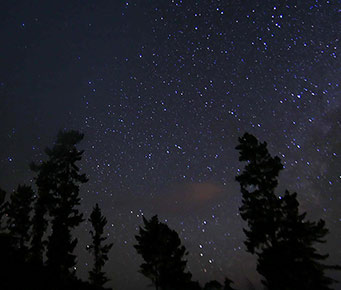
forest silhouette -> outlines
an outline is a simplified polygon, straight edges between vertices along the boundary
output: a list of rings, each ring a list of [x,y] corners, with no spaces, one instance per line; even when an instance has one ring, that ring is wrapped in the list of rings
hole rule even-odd
[[[83,281],[76,276],[76,256],[73,252],[79,241],[70,233],[86,219],[79,210],[80,200],[79,193],[80,187],[88,181],[86,175],[81,172],[77,164],[81,159],[84,152],[77,149],[84,136],[79,131],[59,131],[54,147],[45,149],[47,159],[39,163],[31,163],[30,168],[35,174],[35,189],[27,185],[20,185],[7,197],[5,190],[0,189],[0,216],[1,220],[0,237],[0,289],[16,290],[22,289],[33,290],[90,289],[88,290],[110,289],[105,286],[109,279],[103,268],[111,255],[112,244],[107,239],[105,228],[107,221],[99,206],[95,204],[88,219],[91,226],[89,233],[92,243],[86,247],[93,260],[93,267],[88,274],[88,281]],[[329,255],[319,253],[315,246],[324,242],[328,231],[323,220],[311,221],[306,218],[306,213],[300,213],[297,193],[284,192],[277,194],[278,176],[283,167],[279,157],[273,157],[268,151],[266,142],[260,143],[254,135],[246,133],[240,139],[236,148],[239,152],[239,160],[246,164],[243,171],[236,176],[242,196],[240,215],[248,226],[244,229],[246,250],[257,257],[257,271],[261,275],[264,289],[273,290],[331,290],[332,285],[337,282],[327,276],[327,270],[340,270],[340,266],[324,264]],[[143,216],[134,247],[136,251],[143,259],[139,272],[150,280],[151,287],[157,290],[234,290],[233,281],[226,277],[223,284],[215,280],[209,281],[204,285],[199,284],[188,270],[186,257],[188,253],[177,233],[155,215],[149,219]]]

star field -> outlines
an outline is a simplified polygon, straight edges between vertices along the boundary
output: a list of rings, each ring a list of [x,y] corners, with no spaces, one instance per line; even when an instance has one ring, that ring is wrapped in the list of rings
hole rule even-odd
[[[28,168],[29,161],[45,160],[43,148],[51,146],[59,128],[78,129],[86,135],[80,146],[85,150],[80,169],[90,178],[81,191],[83,212],[87,217],[97,201],[108,219],[107,234],[114,243],[106,270],[111,279],[110,286],[120,289],[147,289],[148,282],[137,270],[141,261],[133,247],[142,215],[149,217],[155,214],[177,231],[189,252],[188,264],[194,278],[203,283],[216,278],[220,283],[227,274],[240,289],[252,283],[260,290],[253,257],[245,252],[243,226],[238,210],[241,198],[238,184],[233,180],[241,168],[235,148],[238,137],[247,131],[268,142],[270,151],[282,159],[285,169],[280,177],[279,195],[285,189],[297,191],[301,206],[312,219],[324,218],[331,232],[324,250],[330,253],[330,262],[340,263],[341,211],[339,207],[341,200],[341,112],[339,44],[341,6],[339,1],[254,1],[184,1],[60,1],[53,3],[42,1],[5,1],[0,12],[0,37],[4,42],[0,48],[0,119],[1,123],[0,186],[10,193],[18,183],[33,182],[33,175]],[[79,258],[77,273],[83,278],[92,265],[85,249],[89,239],[89,224],[85,221],[76,232],[80,239],[77,251]],[[341,280],[340,272],[334,278]]]

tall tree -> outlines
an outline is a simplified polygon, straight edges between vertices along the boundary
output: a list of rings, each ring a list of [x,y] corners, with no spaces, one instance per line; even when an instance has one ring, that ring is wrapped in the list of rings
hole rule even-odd
[[[328,290],[334,280],[325,276],[325,270],[339,268],[335,266],[330,266],[322,263],[329,255],[319,255],[314,247],[315,243],[324,243],[324,238],[328,231],[323,220],[312,222],[305,219],[306,213],[300,214],[296,193],[291,194],[287,190],[283,196],[277,196],[274,191],[278,183],[278,176],[283,167],[279,157],[272,157],[268,151],[266,142],[261,143],[252,135],[245,133],[243,137],[239,138],[239,144],[236,148],[240,154],[239,160],[248,162],[243,172],[235,178],[240,183],[242,195],[242,205],[240,209],[241,217],[248,223],[248,229],[244,229],[247,238],[245,242],[248,251],[258,256],[257,270],[265,279],[262,283],[270,290],[309,290]]]
[[[243,172],[235,178],[240,183],[242,195],[242,205],[240,209],[241,216],[248,224],[249,229],[243,229],[248,239],[244,242],[249,252],[254,253],[256,249],[261,249],[276,241],[276,233],[278,226],[280,202],[274,193],[278,183],[277,178],[283,167],[279,158],[271,156],[268,151],[266,143],[259,143],[257,139],[252,135],[245,133],[243,137],[238,139],[240,143],[236,148],[240,154],[239,160],[248,162]]]
[[[94,257],[94,262],[93,269],[89,273],[89,279],[92,284],[96,286],[101,287],[109,280],[106,276],[102,269],[105,263],[108,259],[108,253],[113,245],[112,243],[108,244],[102,244],[108,238],[104,236],[104,228],[107,223],[106,218],[102,214],[98,204],[96,204],[90,216],[89,220],[93,228],[90,232],[92,239],[92,244],[87,247],[88,251],[92,253]]]
[[[154,216],[149,220],[143,217],[144,227],[139,229],[139,235],[134,236],[138,243],[134,246],[137,251],[137,253],[141,255],[145,262],[140,265],[140,272],[152,281],[152,283],[157,290],[180,289],[188,289],[197,287],[196,283],[191,281],[191,275],[189,272],[185,272],[187,261],[183,259],[187,254],[185,247],[181,245],[181,241],[176,231],[170,229],[166,224],[159,222],[158,217]]]
[[[43,257],[45,249],[46,242],[43,238],[48,226],[47,214],[48,212],[48,206],[53,206],[53,193],[57,188],[56,180],[54,176],[55,172],[55,161],[51,159],[38,164],[32,162],[30,165],[31,170],[37,173],[35,180],[38,189],[38,193],[35,201],[34,208],[34,214],[32,220],[32,227],[31,254],[31,258],[32,262],[39,265],[43,265]],[[50,149],[46,148],[44,152],[49,156]]]
[[[49,160],[31,166],[38,174],[36,181],[39,189],[39,196],[36,204],[35,223],[35,233],[37,237],[36,246],[41,252],[42,239],[41,239],[47,224],[44,216],[47,211],[51,219],[52,234],[49,236],[47,246],[47,265],[55,271],[56,275],[66,275],[70,274],[70,269],[76,264],[75,255],[72,254],[77,243],[77,239],[72,239],[71,231],[83,221],[83,216],[76,207],[80,204],[79,191],[80,184],[87,182],[86,174],[80,174],[76,163],[81,160],[83,152],[78,150],[76,146],[83,138],[83,135],[77,131],[59,131],[54,147],[45,150]]]
[[[9,232],[18,242],[18,247],[23,254],[27,255],[27,244],[30,239],[31,217],[32,205],[34,197],[34,192],[30,186],[24,185],[18,185],[17,189],[11,194],[9,204],[8,202],[7,214],[8,218],[7,220]]]

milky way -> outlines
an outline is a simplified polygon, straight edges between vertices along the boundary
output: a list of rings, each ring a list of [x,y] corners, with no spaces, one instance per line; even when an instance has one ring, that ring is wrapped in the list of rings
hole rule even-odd
[[[226,274],[241,288],[250,284],[259,285],[254,258],[244,250],[243,223],[238,213],[241,197],[235,178],[241,167],[235,147],[239,137],[246,131],[267,142],[271,153],[280,157],[285,167],[280,179],[279,194],[286,189],[297,191],[301,206],[312,219],[324,218],[330,230],[327,245],[321,249],[330,253],[330,261],[340,263],[341,209],[341,124],[340,63],[338,59],[340,27],[339,14],[341,7],[339,1],[275,1],[269,0],[235,1],[203,1],[149,1],[3,1],[0,13],[0,32],[2,43],[0,49],[0,139],[0,186],[10,193],[18,183],[33,183],[33,173],[27,168],[30,161],[45,160],[44,147],[52,145],[59,129],[78,129],[86,135],[80,147],[86,150],[80,167],[90,180],[82,189],[82,210],[87,217],[97,201],[108,219],[108,237],[115,243],[106,269],[111,280],[110,286],[120,289],[147,289],[148,281],[137,272],[141,258],[137,256],[133,246],[142,215],[149,217],[156,214],[172,228],[176,229],[189,252],[188,265],[195,279],[205,282],[212,279],[222,281]],[[91,259],[84,248],[89,241],[89,225],[85,221],[76,232],[80,239],[77,251],[79,258],[77,273],[84,278],[91,267]],[[341,273],[333,275],[341,281]]]

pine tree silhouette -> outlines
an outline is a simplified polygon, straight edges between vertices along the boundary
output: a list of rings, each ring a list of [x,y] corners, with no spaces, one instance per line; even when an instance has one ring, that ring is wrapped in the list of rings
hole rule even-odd
[[[137,253],[141,255],[145,262],[140,265],[140,272],[145,276],[150,279],[157,290],[180,289],[198,289],[198,284],[190,280],[192,275],[188,272],[185,272],[187,261],[183,259],[187,254],[185,247],[181,245],[180,239],[177,233],[169,228],[166,224],[159,222],[157,215],[153,217],[149,220],[143,217],[144,229],[140,227],[139,231],[139,235],[135,236],[138,243],[134,246],[137,251]]]
[[[1,227],[0,236],[0,289],[13,290],[23,289],[32,290],[43,290],[47,289],[54,290],[92,290],[103,289],[82,281],[70,273],[69,269],[74,263],[74,257],[72,253],[75,243],[70,234],[71,229],[78,224],[82,216],[75,207],[79,204],[78,192],[80,184],[86,181],[85,175],[80,175],[75,163],[80,160],[82,152],[77,150],[75,146],[84,136],[74,131],[59,133],[55,147],[46,150],[49,159],[37,165],[33,163],[30,168],[37,172],[36,180],[38,191],[36,196],[30,186],[18,186],[17,190],[10,196],[9,200],[5,202],[5,191],[0,189],[0,220],[4,217],[6,228]],[[43,264],[44,246],[45,241],[41,238],[47,235],[48,221],[52,221],[53,232],[48,241],[55,244],[48,246],[48,262]],[[60,260],[54,259],[52,264],[51,253],[59,247]],[[27,259],[27,242],[32,235],[30,255]],[[33,199],[34,201],[34,215],[31,214]]]
[[[107,223],[106,218],[102,214],[98,204],[96,204],[90,216],[89,220],[91,224],[93,229],[90,233],[92,238],[92,244],[87,247],[88,251],[93,254],[94,258],[94,262],[93,269],[89,273],[89,279],[92,284],[98,287],[102,287],[109,279],[106,276],[102,269],[105,263],[108,259],[108,253],[113,245],[112,243],[104,245],[103,246],[103,242],[108,238],[104,236],[104,228]]]
[[[18,245],[17,246],[20,251],[22,255],[27,256],[27,251],[28,249],[27,244],[30,239],[31,217],[32,205],[34,197],[34,192],[30,186],[24,185],[18,185],[17,190],[12,193],[8,204],[7,213],[7,220],[8,228],[10,235],[18,241]]]
[[[306,213],[299,214],[299,206],[296,193],[291,194],[287,191],[281,196],[276,196],[275,189],[278,183],[277,179],[279,173],[283,168],[280,159],[269,154],[266,143],[261,143],[252,135],[245,133],[243,137],[239,138],[239,144],[236,148],[240,153],[239,160],[248,162],[243,172],[235,178],[240,183],[242,195],[242,205],[240,209],[241,217],[248,223],[248,229],[244,229],[247,238],[245,244],[249,253],[256,253],[258,260],[257,270],[265,279],[262,283],[270,290],[329,290],[334,280],[325,276],[325,270],[332,269],[338,269],[339,267],[322,264],[321,261],[326,259],[329,255],[319,255],[314,247],[315,243],[324,243],[324,238],[328,231],[323,220],[313,222],[305,220]]]
[[[77,239],[72,239],[71,231],[83,221],[83,216],[76,207],[80,204],[79,191],[79,185],[88,181],[85,174],[79,174],[79,169],[76,164],[82,157],[83,151],[78,151],[76,146],[83,138],[83,134],[72,130],[70,131],[62,131],[58,133],[56,142],[52,149],[47,148],[45,151],[49,159],[38,165],[32,163],[31,168],[38,173],[36,180],[37,185],[39,189],[37,202],[35,207],[34,228],[34,237],[32,245],[33,251],[37,255],[41,255],[43,250],[42,246],[43,244],[42,237],[46,229],[47,224],[45,214],[48,213],[51,218],[52,232],[48,239],[47,248],[47,266],[55,272],[56,277],[63,276],[67,276],[73,272],[69,271],[75,266],[75,257],[72,253],[77,243]]]
[[[55,168],[54,161],[50,159],[50,160],[42,162],[41,164],[37,164],[33,162],[30,165],[31,170],[37,173],[37,175],[35,178],[35,182],[38,188],[38,193],[34,205],[34,214],[32,220],[32,231],[31,250],[30,248],[31,256],[31,261],[35,264],[41,266],[43,265],[43,256],[47,242],[42,239],[47,229],[48,225],[47,215],[48,211],[48,206],[52,207],[53,201],[52,196],[57,187],[56,182],[54,178],[54,170]],[[45,149],[45,152],[48,156],[49,149]]]

